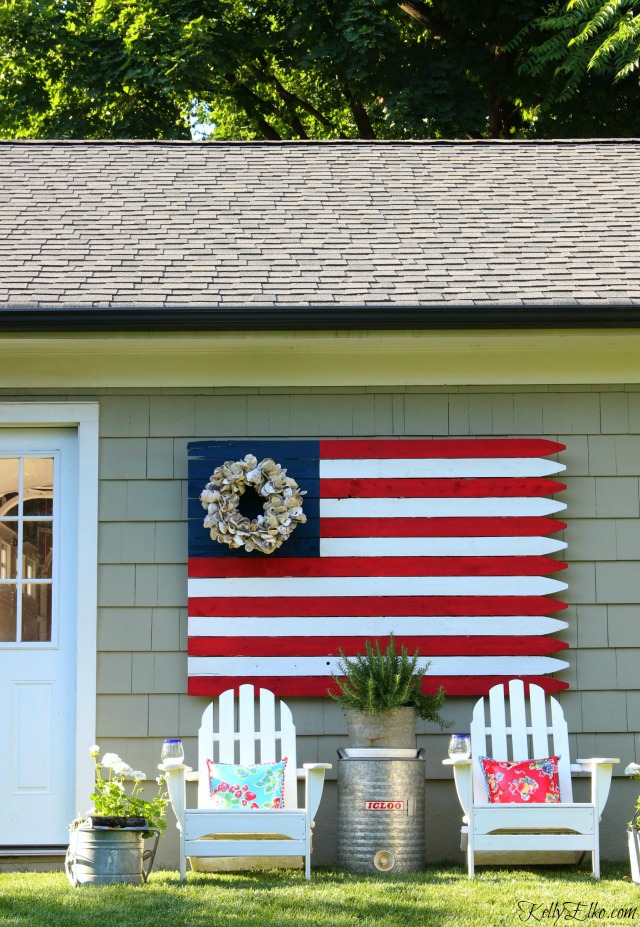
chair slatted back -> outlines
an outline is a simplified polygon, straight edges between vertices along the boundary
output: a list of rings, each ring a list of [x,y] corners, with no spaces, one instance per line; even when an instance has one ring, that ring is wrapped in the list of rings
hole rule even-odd
[[[473,774],[474,802],[479,803],[488,803],[487,791],[479,756],[487,756],[499,760],[519,761],[529,759],[538,759],[554,755],[560,756],[558,767],[561,798],[563,802],[572,802],[572,794],[568,733],[568,728],[561,706],[554,697],[547,698],[543,689],[535,684],[529,685],[529,697],[525,698],[523,681],[519,680],[510,680],[508,699],[502,684],[492,687],[487,698],[481,698],[474,708],[471,725],[471,745],[473,760]]]
[[[198,736],[198,765],[199,773],[198,796],[198,807],[209,807],[211,803],[207,759],[217,763],[249,765],[257,763],[273,763],[287,757],[284,785],[284,808],[297,808],[297,780],[296,735],[291,712],[287,705],[268,690],[260,688],[257,715],[256,719],[256,697],[254,688],[251,684],[240,685],[237,699],[233,689],[224,692],[204,710]]]

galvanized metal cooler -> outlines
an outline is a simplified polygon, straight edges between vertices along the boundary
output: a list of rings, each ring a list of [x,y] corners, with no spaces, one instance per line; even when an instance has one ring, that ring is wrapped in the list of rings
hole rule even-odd
[[[394,872],[403,873],[423,870],[425,863],[425,767],[423,750],[379,748],[347,748],[338,750],[338,866],[354,873]]]

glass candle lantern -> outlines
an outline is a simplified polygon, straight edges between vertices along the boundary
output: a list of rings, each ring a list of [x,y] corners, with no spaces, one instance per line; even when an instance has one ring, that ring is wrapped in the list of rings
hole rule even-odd
[[[448,749],[448,753],[450,758],[468,759],[471,755],[470,736],[468,733],[455,733],[451,735]]]

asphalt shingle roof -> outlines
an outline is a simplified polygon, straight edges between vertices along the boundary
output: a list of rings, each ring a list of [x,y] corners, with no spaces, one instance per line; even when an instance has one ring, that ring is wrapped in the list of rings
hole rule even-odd
[[[640,140],[511,142],[162,143],[154,142],[0,142],[0,308],[27,307],[298,306],[500,306],[640,304]]]

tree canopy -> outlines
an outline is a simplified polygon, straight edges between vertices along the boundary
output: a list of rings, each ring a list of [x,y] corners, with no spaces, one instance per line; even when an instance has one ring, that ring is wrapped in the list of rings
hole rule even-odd
[[[554,14],[549,14],[534,20],[518,37],[523,40],[532,30],[537,30],[545,37],[541,43],[532,47],[521,68],[524,72],[536,76],[544,72],[550,65],[555,68],[554,81],[549,95],[555,100],[564,101],[574,96],[591,75],[609,76],[615,84],[631,77],[637,85],[637,72],[640,65],[640,14],[636,14],[637,3],[633,0],[570,0]]]
[[[637,82],[612,95],[611,83],[634,68],[627,37],[623,55],[593,47],[599,36],[611,50],[611,29],[635,28],[631,0],[612,0],[618,18],[605,25],[598,0],[571,0],[568,6],[533,0],[237,0],[0,0],[0,137],[115,138],[190,138],[191,134],[233,139],[534,137],[547,134],[564,135],[634,134],[640,129]],[[574,45],[599,62],[616,61],[619,74],[588,64],[568,95],[557,90],[565,63],[559,51],[575,38]],[[580,106],[567,102],[579,90]],[[575,37],[576,23],[589,39]],[[589,16],[597,26],[587,28]]]

